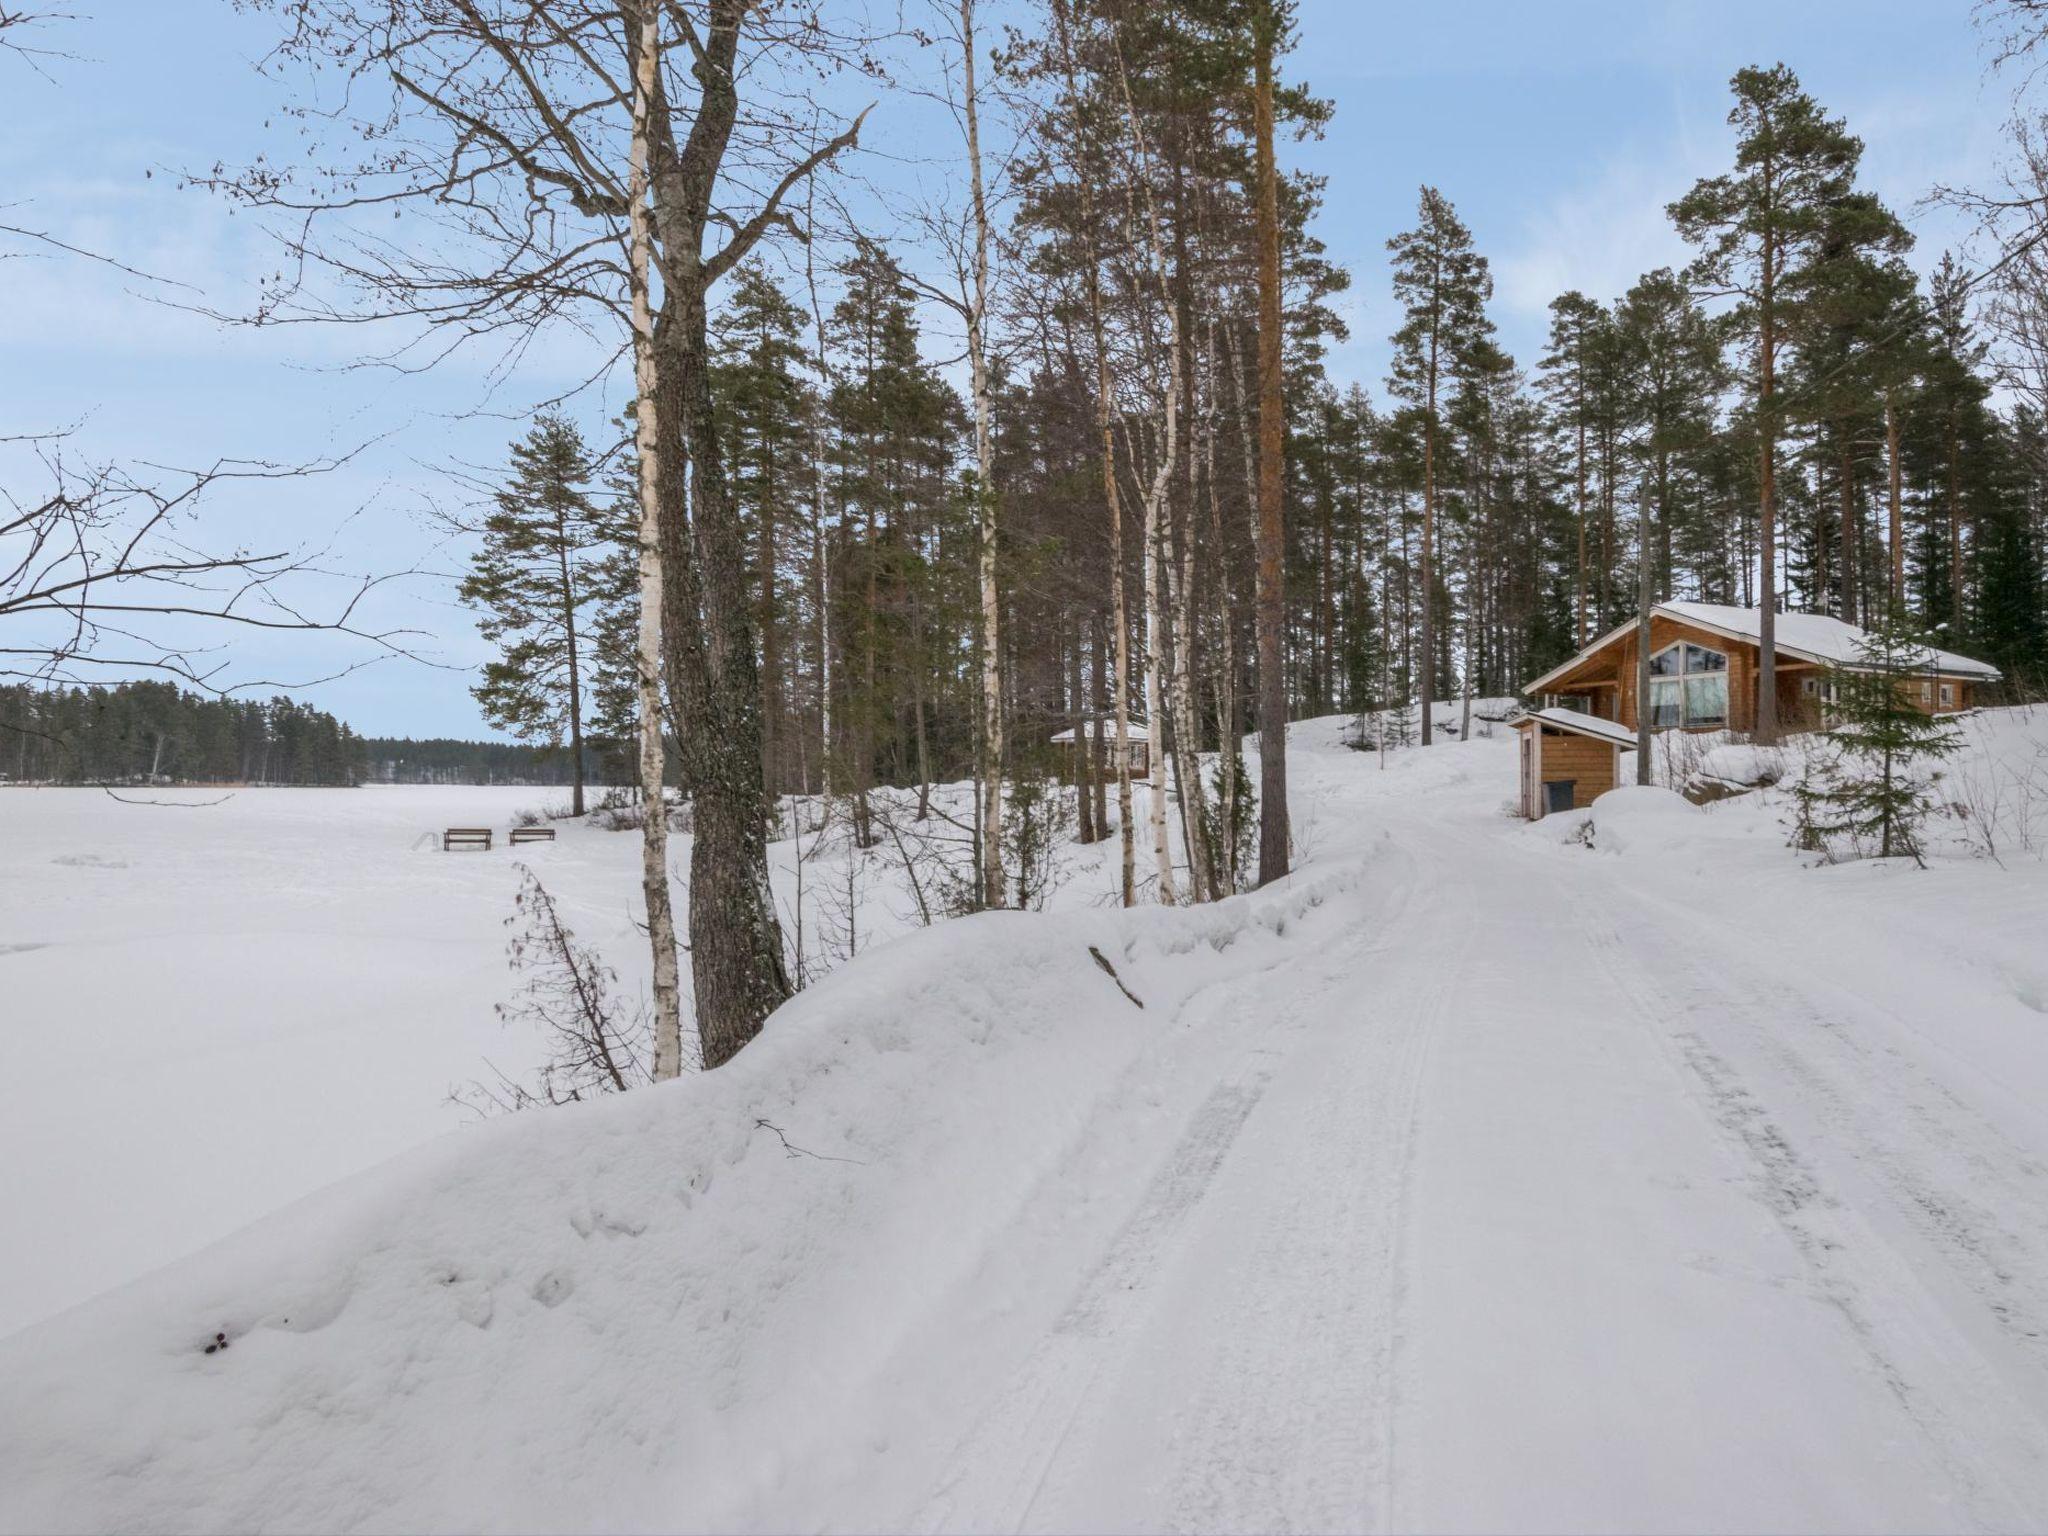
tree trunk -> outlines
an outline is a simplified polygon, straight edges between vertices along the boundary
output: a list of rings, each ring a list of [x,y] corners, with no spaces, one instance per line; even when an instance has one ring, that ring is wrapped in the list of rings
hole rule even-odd
[[[1077,815],[1077,841],[1085,845],[1099,840],[1093,813],[1093,767],[1083,694],[1082,625],[1078,618],[1073,627],[1068,653],[1067,718],[1072,739],[1069,760],[1072,769]]]
[[[1096,410],[1108,524],[1112,623],[1115,633],[1114,719],[1120,853],[1120,904],[1133,907],[1136,899],[1133,797],[1130,778],[1128,696],[1130,626],[1127,605],[1122,515],[1116,471],[1113,426],[1114,385],[1104,323],[1098,253],[1094,233],[1093,183],[1085,172],[1079,177],[1087,298],[1097,369]],[[1076,85],[1067,0],[1051,0],[1069,94],[1075,93]]]
[[[644,0],[638,15],[631,153],[629,262],[636,388],[636,448],[639,501],[638,554],[640,608],[636,662],[640,778],[642,790],[642,878],[652,952],[655,1060],[652,1074],[657,1082],[677,1077],[681,1063],[680,991],[676,941],[668,868],[665,763],[660,686],[664,625],[660,436],[655,405],[659,387],[650,291],[649,120],[659,52],[658,12],[651,0]]]
[[[1889,597],[1895,608],[1902,604],[1904,592],[1904,540],[1902,502],[1902,476],[1900,430],[1897,410],[1891,394],[1887,392],[1885,403],[1885,423],[1888,469]]]
[[[581,818],[585,813],[585,794],[580,663],[576,622],[576,594],[568,554],[568,532],[565,514],[557,512],[557,548],[563,607],[567,670],[569,732],[572,763],[572,815]]]
[[[1759,647],[1755,735],[1762,743],[1774,743],[1778,737],[1775,634],[1776,572],[1775,442],[1777,429],[1774,417],[1776,326],[1775,308],[1776,252],[1774,236],[1767,231],[1762,245],[1762,277],[1759,309],[1760,373],[1758,423],[1760,443],[1759,530]],[[1767,180],[1773,172],[1767,159],[1763,172]]]
[[[985,759],[980,794],[982,901],[985,907],[1001,908],[1005,899],[1001,843],[1004,753],[997,555],[997,501],[994,483],[992,407],[985,338],[988,267],[988,222],[979,145],[973,0],[959,0],[963,66],[963,115],[968,148],[974,240],[973,289],[967,320],[976,445],[981,623],[981,732]]]
[[[1856,511],[1852,445],[1845,430],[1840,456],[1840,504],[1841,538],[1840,562],[1841,616],[1846,624],[1858,624],[1859,529]]]
[[[781,706],[781,660],[776,605],[775,487],[772,451],[764,451],[761,463],[762,492],[757,510],[757,559],[761,573],[759,616],[761,664],[761,731],[760,760],[764,787],[773,819],[779,828],[780,764],[777,757]]]
[[[1284,549],[1284,407],[1281,364],[1281,286],[1273,111],[1273,61],[1278,19],[1269,0],[1263,0],[1255,56],[1254,107],[1259,320],[1258,329],[1258,429],[1256,517],[1256,635],[1258,660],[1260,755],[1258,884],[1286,877],[1290,863],[1286,760],[1287,701],[1283,651],[1285,622]]]
[[[1639,786],[1652,783],[1650,684],[1650,663],[1652,584],[1650,500],[1646,486],[1641,497],[1639,524],[1639,566],[1636,649],[1636,710],[1637,714],[1636,781]]]
[[[1576,414],[1575,495],[1577,550],[1576,599],[1576,647],[1582,650],[1588,642],[1587,603],[1588,592],[1587,579],[1586,435],[1584,419],[1583,383],[1577,385]],[[1582,376],[1583,365],[1578,370]]]
[[[1433,740],[1432,717],[1437,676],[1434,640],[1434,565],[1435,451],[1437,419],[1438,337],[1432,329],[1427,362],[1426,391],[1427,404],[1424,425],[1424,499],[1419,558],[1419,633],[1418,638],[1422,675],[1419,686],[1420,714],[1420,746],[1429,747]]]

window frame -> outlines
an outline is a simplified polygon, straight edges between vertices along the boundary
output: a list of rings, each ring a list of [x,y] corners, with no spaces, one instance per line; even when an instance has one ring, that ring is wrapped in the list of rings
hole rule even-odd
[[[1728,681],[1732,668],[1729,653],[1682,637],[1650,654],[1650,694],[1638,704],[1650,712],[1652,730],[1727,728],[1731,702]],[[1720,683],[1721,710],[1717,716],[1692,716],[1693,680],[1704,682],[1710,678]],[[1675,719],[1660,724],[1656,701],[1661,686],[1676,697]],[[1675,668],[1661,672],[1656,669],[1658,661],[1675,655]],[[1719,664],[1697,667],[1692,665],[1694,652]]]

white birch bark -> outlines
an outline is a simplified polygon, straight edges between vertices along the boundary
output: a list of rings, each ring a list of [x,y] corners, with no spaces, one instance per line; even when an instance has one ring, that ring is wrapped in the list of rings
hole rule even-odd
[[[659,14],[654,0],[642,0],[638,9],[629,188],[629,265],[636,390],[636,441],[639,502],[638,545],[639,622],[636,653],[640,775],[643,788],[642,880],[652,950],[656,1081],[675,1078],[681,1067],[680,995],[676,938],[668,868],[668,829],[664,788],[665,764],[660,693],[663,611],[663,586],[659,536],[659,438],[655,423],[656,372],[650,283],[649,118],[659,54]]]
[[[1120,857],[1120,900],[1125,908],[1135,905],[1135,833],[1130,762],[1129,700],[1130,654],[1121,501],[1117,475],[1113,429],[1113,379],[1104,326],[1099,253],[1095,243],[1093,185],[1084,167],[1077,177],[1086,243],[1086,288],[1096,364],[1096,415],[1101,447],[1108,540],[1114,656],[1113,706]],[[1076,77],[1067,0],[1050,0],[1069,94],[1074,94]]]
[[[979,519],[979,576],[982,638],[981,703],[985,760],[981,786],[980,827],[984,906],[1001,907],[1006,903],[1002,860],[1002,778],[1004,767],[999,592],[997,582],[997,502],[994,483],[992,404],[986,352],[988,265],[988,222],[979,135],[974,22],[975,0],[958,0],[963,64],[963,115],[969,161],[973,234],[972,293],[966,314],[974,418]]]
[[[1152,794],[1150,812],[1160,903],[1171,905],[1177,901],[1167,826],[1162,699],[1160,630],[1162,593],[1159,572],[1161,510],[1169,487],[1178,447],[1178,412],[1182,367],[1178,315],[1169,287],[1158,213],[1150,178],[1149,152],[1119,48],[1117,58],[1126,114],[1137,159],[1138,189],[1144,205],[1148,265],[1165,313],[1169,378],[1164,391],[1160,459],[1145,493],[1144,560],[1148,753]]]

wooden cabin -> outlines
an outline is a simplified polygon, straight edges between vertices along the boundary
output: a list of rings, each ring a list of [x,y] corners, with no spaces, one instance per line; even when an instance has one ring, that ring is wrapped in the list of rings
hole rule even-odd
[[[1651,611],[1649,708],[1651,729],[1748,731],[1756,728],[1760,609],[1672,600],[1655,606]],[[1834,668],[1855,667],[1865,631],[1829,616],[1781,612],[1775,619],[1777,719],[1784,730],[1814,729],[1822,723]],[[1633,619],[1607,633],[1560,666],[1524,685],[1523,693],[1539,703],[1618,724],[1632,735],[1637,725],[1637,624]],[[1925,673],[1907,687],[1907,699],[1932,714],[1971,709],[1979,687],[2001,678],[1997,668],[1948,651],[1929,651]]]
[[[1516,718],[1512,723],[1519,736],[1520,808],[1523,815],[1533,821],[1553,812],[1584,808],[1620,782],[1620,753],[1637,745],[1634,731],[1613,722],[1561,707],[1548,707]]]
[[[1134,778],[1146,777],[1150,771],[1150,746],[1148,729],[1142,722],[1129,722],[1127,746],[1129,773]],[[1059,757],[1061,783],[1077,783],[1075,729],[1069,728],[1049,738]],[[1116,732],[1114,722],[1106,719],[1101,722],[1105,772],[1113,775]],[[1092,720],[1081,728],[1089,746],[1093,746],[1095,726]]]

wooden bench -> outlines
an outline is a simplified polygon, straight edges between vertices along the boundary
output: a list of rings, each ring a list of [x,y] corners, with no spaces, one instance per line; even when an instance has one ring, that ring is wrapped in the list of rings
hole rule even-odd
[[[511,828],[509,842],[513,845],[531,842],[555,841],[555,829],[551,827],[529,826]]]
[[[493,833],[491,828],[449,828],[443,834],[443,849],[448,852],[458,848],[474,848],[488,851],[492,848]]]

